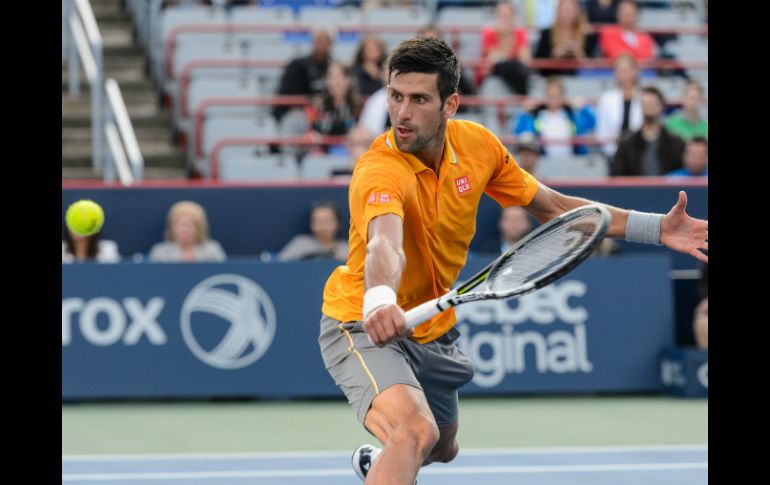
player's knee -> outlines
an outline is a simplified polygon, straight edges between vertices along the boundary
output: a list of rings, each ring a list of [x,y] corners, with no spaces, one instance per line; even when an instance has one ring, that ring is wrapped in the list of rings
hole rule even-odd
[[[415,449],[420,456],[427,457],[437,444],[440,436],[438,428],[433,420],[422,417],[415,417],[397,427],[390,436],[390,440],[394,446],[409,447]]]
[[[450,442],[444,443],[438,443],[431,453],[430,457],[431,461],[435,462],[448,463],[455,459],[459,452],[459,445],[456,439],[452,439]]]

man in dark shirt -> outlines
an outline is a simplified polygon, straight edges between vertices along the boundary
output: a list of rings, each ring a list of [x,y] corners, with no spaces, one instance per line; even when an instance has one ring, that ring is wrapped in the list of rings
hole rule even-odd
[[[641,105],[644,120],[641,128],[620,142],[611,164],[611,176],[659,176],[682,167],[683,152],[685,144],[681,138],[667,131],[661,122],[662,116],[665,106],[665,100],[660,90],[654,87],[647,87],[642,90]]]
[[[303,95],[310,96],[319,93],[323,90],[326,71],[331,60],[331,51],[336,34],[331,27],[314,29],[312,33],[313,49],[309,55],[292,60],[286,67],[282,75],[277,95]],[[274,106],[272,113],[278,122],[291,108],[286,106]]]

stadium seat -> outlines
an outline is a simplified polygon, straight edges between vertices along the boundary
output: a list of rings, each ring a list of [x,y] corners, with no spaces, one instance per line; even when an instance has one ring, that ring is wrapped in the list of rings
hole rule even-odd
[[[303,180],[321,180],[330,178],[334,170],[349,168],[351,164],[348,157],[323,154],[308,154],[303,159],[300,173]]]
[[[219,179],[225,181],[280,181],[293,182],[299,180],[299,172],[296,162],[293,158],[280,155],[266,155],[259,148],[244,146],[234,146],[223,149],[221,155],[219,163]]]
[[[299,9],[298,23],[311,25],[313,26],[330,25],[334,26],[338,29],[343,29],[350,26],[358,26],[364,24],[364,17],[362,12],[359,8],[349,7],[332,8],[324,7],[307,6]]]
[[[595,153],[581,156],[575,155],[564,157],[553,157],[545,156],[541,158],[537,167],[537,173],[538,177],[553,179],[556,178],[599,178],[609,176],[609,168],[608,163],[605,157]]]
[[[271,116],[259,117],[255,116],[251,117],[232,117],[212,116],[205,121],[203,128],[203,150],[205,156],[209,156],[216,143],[224,138],[245,137],[275,137],[278,135],[277,124]],[[261,146],[266,148],[268,145],[259,145],[255,143],[254,146]]]

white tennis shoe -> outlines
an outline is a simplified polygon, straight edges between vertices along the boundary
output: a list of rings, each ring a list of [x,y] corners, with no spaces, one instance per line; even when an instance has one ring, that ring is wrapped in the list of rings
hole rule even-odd
[[[364,481],[368,472],[382,449],[369,444],[363,444],[355,450],[352,456],[352,466],[355,473],[358,478]]]

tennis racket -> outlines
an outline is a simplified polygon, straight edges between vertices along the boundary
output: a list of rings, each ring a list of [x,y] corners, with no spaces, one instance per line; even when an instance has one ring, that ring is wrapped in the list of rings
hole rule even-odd
[[[421,304],[405,312],[407,328],[411,328],[454,306],[474,301],[493,299],[507,299],[520,296],[546,286],[569,272],[587,258],[602,241],[610,225],[611,216],[608,210],[598,205],[585,205],[567,212],[547,222],[526,236],[485,268],[457,288],[440,297]]]

